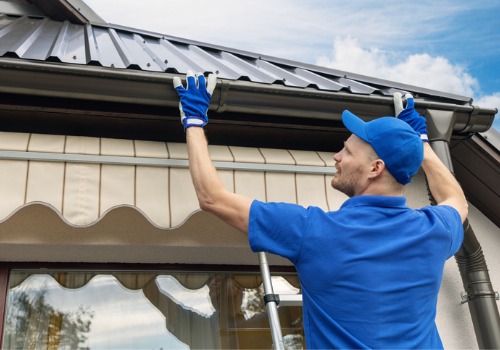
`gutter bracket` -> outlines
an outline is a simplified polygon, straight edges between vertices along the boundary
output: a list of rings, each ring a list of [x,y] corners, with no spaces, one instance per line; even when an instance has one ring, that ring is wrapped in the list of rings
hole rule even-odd
[[[495,300],[500,300],[500,296],[499,292],[495,291],[496,292],[467,292],[463,291],[465,292],[461,292],[461,304],[463,304],[468,303],[468,302],[480,297],[494,297]]]
[[[472,127],[476,121],[480,111],[481,110],[480,107],[472,105],[472,110],[470,113],[469,121],[463,130],[459,131],[462,133],[467,133]]]
[[[217,113],[221,113],[225,112],[227,105],[226,101],[227,101],[229,93],[230,83],[229,81],[221,79],[220,82],[220,94],[218,104],[216,111]]]

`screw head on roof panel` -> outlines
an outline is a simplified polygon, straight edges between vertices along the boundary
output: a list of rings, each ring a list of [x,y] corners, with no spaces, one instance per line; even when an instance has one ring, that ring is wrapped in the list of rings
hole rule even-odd
[[[77,56],[75,55],[72,57],[75,61],[77,58]]]

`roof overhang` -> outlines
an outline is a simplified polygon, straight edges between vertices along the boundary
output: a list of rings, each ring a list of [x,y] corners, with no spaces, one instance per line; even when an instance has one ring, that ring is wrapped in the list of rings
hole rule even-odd
[[[139,106],[144,106],[151,118],[177,118],[178,96],[172,85],[172,79],[176,74],[117,69],[103,67],[71,65],[61,63],[39,62],[9,58],[0,58],[0,92],[4,97],[0,107],[6,113],[9,109],[9,103],[5,96],[16,95],[91,102],[112,104],[117,112],[121,112],[121,118],[128,118],[119,107],[129,110]],[[252,123],[287,122],[290,118],[306,120],[321,126],[343,128],[340,115],[345,108],[367,119],[393,114],[393,102],[391,97],[374,94],[368,95],[352,94],[341,91],[335,92],[318,90],[311,87],[298,88],[236,80],[218,79],[218,83],[213,95],[210,109],[213,122],[226,125]],[[445,111],[452,112],[454,117],[453,136],[469,136],[477,132],[484,132],[491,127],[497,109],[481,109],[472,105],[461,105],[431,101],[418,97],[415,102],[417,110],[423,113],[427,111]],[[51,109],[56,112],[58,104],[56,102]],[[105,113],[100,114],[101,119],[105,119]],[[93,113],[89,110],[86,115]],[[131,119],[136,118],[132,113]]]

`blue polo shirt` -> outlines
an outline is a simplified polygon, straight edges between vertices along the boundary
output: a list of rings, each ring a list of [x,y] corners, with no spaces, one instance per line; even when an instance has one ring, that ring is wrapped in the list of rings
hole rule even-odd
[[[459,249],[463,239],[463,230],[460,216],[454,208],[447,206],[430,206],[417,210],[409,208],[404,197],[358,196],[347,200],[338,211],[326,212],[316,207],[305,208],[294,204],[253,202],[250,210],[249,241],[253,252],[264,251],[283,256],[295,264],[302,286],[304,326],[307,348],[312,349],[346,348],[351,349],[374,348],[423,348],[428,349],[443,348],[435,323],[436,305],[445,261]]]

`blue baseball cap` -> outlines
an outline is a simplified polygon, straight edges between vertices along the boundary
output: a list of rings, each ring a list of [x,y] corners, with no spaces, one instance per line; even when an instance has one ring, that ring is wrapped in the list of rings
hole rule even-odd
[[[384,161],[385,165],[389,171],[398,182],[404,185],[411,182],[411,177],[417,173],[423,160],[423,143],[418,134],[405,122],[394,117],[383,117],[367,122],[365,122],[346,109],[342,114],[342,120],[347,129],[361,139],[370,144],[380,158]]]

